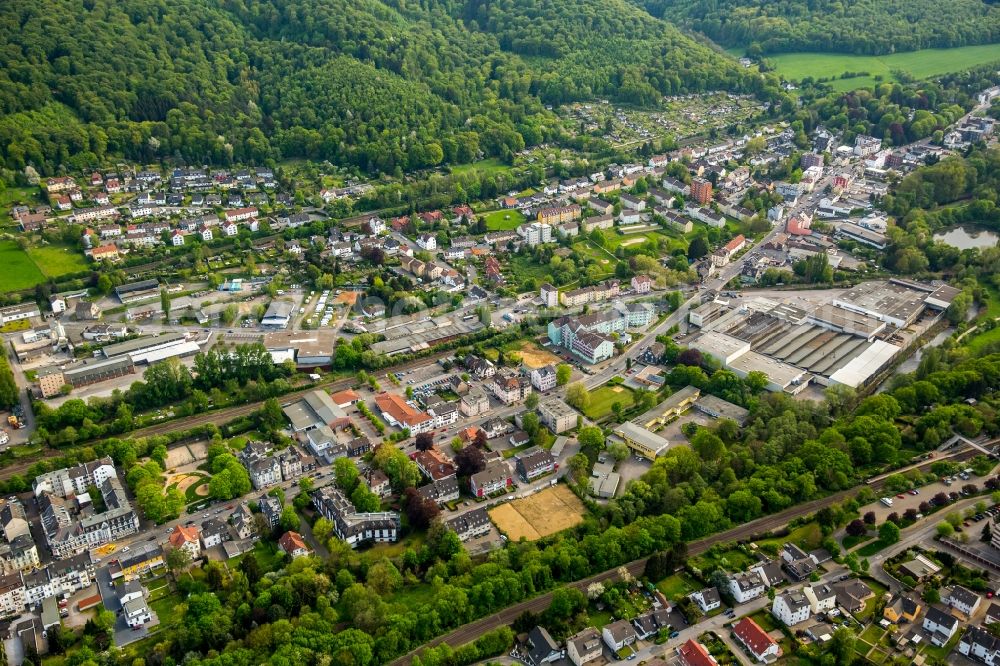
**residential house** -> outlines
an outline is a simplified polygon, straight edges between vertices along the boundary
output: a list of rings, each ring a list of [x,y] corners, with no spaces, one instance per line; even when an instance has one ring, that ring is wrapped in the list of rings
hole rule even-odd
[[[527,483],[543,475],[554,471],[558,466],[556,459],[549,451],[541,448],[535,448],[521,453],[516,456],[516,463],[519,476]]]
[[[199,531],[197,527],[193,526],[188,527],[181,525],[177,525],[171,533],[168,539],[171,548],[185,550],[193,561],[200,555],[200,548]]]
[[[990,666],[995,666],[1000,663],[1000,639],[981,627],[972,626],[968,628],[961,638],[958,645],[958,652],[965,656],[982,662]]]
[[[526,657],[528,662],[534,666],[540,666],[543,664],[553,662],[562,658],[562,652],[558,645],[544,627],[536,626],[528,632],[526,643]]]
[[[864,609],[866,601],[874,596],[874,592],[866,584],[859,580],[855,579],[848,580],[836,583],[832,585],[837,595],[837,601],[838,605],[852,613],[858,612]]]
[[[594,627],[589,627],[566,639],[567,656],[575,666],[581,666],[600,657],[602,653],[601,638],[601,634]]]
[[[207,549],[220,544],[224,541],[228,541],[230,537],[228,526],[222,520],[215,518],[211,518],[202,522],[200,535],[202,548]]]
[[[452,476],[433,481],[416,489],[419,495],[423,498],[434,502],[438,504],[442,504],[453,501],[458,500],[460,495],[458,483],[456,477]]]
[[[728,580],[729,586],[729,592],[734,599],[739,603],[743,603],[761,596],[765,593],[767,586],[764,580],[760,574],[756,572],[738,572],[731,575]]]
[[[959,622],[957,618],[937,607],[932,606],[928,608],[922,624],[923,629],[928,633],[929,640],[935,645],[939,646],[944,646],[954,635],[958,628]]]
[[[733,626],[733,634],[737,641],[755,658],[761,662],[772,661],[783,653],[777,642],[750,617],[742,619]]]
[[[652,287],[653,283],[652,279],[645,275],[640,274],[633,277],[631,281],[632,289],[638,294],[642,294],[649,293]]]
[[[494,461],[487,464],[483,470],[470,476],[470,490],[473,496],[481,498],[505,491],[513,486],[513,481],[508,463],[501,461]]]
[[[300,534],[294,531],[288,531],[281,536],[278,541],[278,545],[280,549],[293,559],[310,555],[312,551],[306,544],[304,540]]]
[[[656,634],[662,629],[666,629],[669,625],[670,616],[668,608],[660,608],[639,615],[632,620],[632,623],[638,639],[645,640]]]
[[[695,592],[690,594],[689,598],[696,603],[702,612],[706,614],[720,607],[721,607],[721,597],[717,588],[713,586]]]
[[[837,603],[836,591],[830,586],[826,584],[817,584],[815,585],[808,585],[803,588],[803,593],[810,603],[810,611],[815,614],[827,611],[836,607]]]
[[[556,369],[552,364],[532,369],[530,376],[531,382],[535,389],[540,392],[546,392],[556,387]]]
[[[605,643],[612,652],[616,653],[625,647],[633,644],[636,640],[636,634],[632,625],[626,620],[622,619],[611,623],[602,628],[602,636]]]
[[[477,387],[470,389],[466,395],[462,396],[459,405],[459,410],[461,414],[470,417],[485,413],[490,410],[490,403],[488,398],[484,392]]]
[[[791,590],[775,596],[771,611],[772,615],[788,627],[794,626],[808,620],[811,614],[810,602],[800,590]]]
[[[982,600],[980,596],[960,585],[954,585],[951,590],[942,601],[952,608],[957,610],[967,617],[971,617],[979,607]]]
[[[445,522],[445,526],[455,532],[461,541],[464,542],[487,535],[493,527],[486,509],[487,508],[481,507],[472,510],[448,520]]]
[[[912,623],[916,621],[922,610],[922,605],[911,596],[903,596],[901,595],[894,598],[891,603],[886,605],[883,612],[883,618],[894,624],[899,624],[904,622],[908,622]],[[1000,621],[1000,612],[996,618]]]
[[[680,666],[717,666],[717,661],[700,642],[694,639],[688,639],[677,651]],[[651,665],[651,662],[647,662],[647,666]]]
[[[508,372],[504,372],[496,375],[493,382],[490,387],[495,396],[502,402],[507,405],[513,404],[522,400],[526,399],[531,392],[531,385],[529,380],[525,377]]]

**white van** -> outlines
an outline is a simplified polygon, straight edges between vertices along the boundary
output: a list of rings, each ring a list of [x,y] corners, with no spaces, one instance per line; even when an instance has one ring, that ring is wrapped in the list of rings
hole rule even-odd
[[[884,497],[880,500],[883,505],[890,507],[893,505],[893,499],[889,497]]]

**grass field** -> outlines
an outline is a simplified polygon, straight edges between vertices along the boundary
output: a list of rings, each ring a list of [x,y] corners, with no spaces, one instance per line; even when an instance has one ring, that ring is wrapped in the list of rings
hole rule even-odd
[[[686,573],[679,573],[670,576],[656,584],[657,589],[667,597],[670,601],[677,601],[702,587],[697,582]]]
[[[509,230],[514,229],[524,222],[525,218],[523,214],[516,210],[508,209],[502,209],[484,214],[488,230],[492,231]]]
[[[40,187],[36,186],[24,187],[13,187],[9,186],[0,192],[0,207],[5,208],[15,205],[35,205],[42,201]]]
[[[612,406],[615,402],[619,402],[623,410],[627,410],[634,403],[634,393],[629,389],[622,386],[610,386],[606,385],[590,392],[590,402],[584,412],[587,417],[593,420],[599,420],[612,413]]]
[[[30,246],[26,252],[46,277],[57,277],[72,273],[76,273],[87,270],[88,264],[84,256],[78,251],[63,245],[50,244],[43,246]]]
[[[867,72],[869,76],[838,80],[834,87],[843,90],[873,85],[875,76],[880,75],[889,80],[893,80],[893,71],[904,71],[918,79],[922,79],[962,70],[1000,60],[1000,49],[995,45],[979,45],[944,49],[929,49],[878,56],[824,53],[787,53],[768,56],[769,60],[780,74],[791,80],[799,80],[806,77],[823,78],[838,77],[845,72]]]
[[[0,246],[0,265],[5,266],[0,278],[0,290],[7,291],[13,291],[32,288],[39,283],[45,281],[45,276],[28,254],[22,250],[12,241],[1,241]]]
[[[453,174],[462,174],[476,171],[487,174],[496,174],[508,171],[511,167],[505,164],[498,158],[492,158],[472,163],[451,166],[450,169]]]
[[[498,528],[512,541],[519,541],[522,537],[529,541],[534,541],[581,523],[586,510],[579,498],[565,485],[557,485],[532,495],[503,504],[489,510],[489,515]]]
[[[619,260],[611,253],[604,249],[599,247],[592,242],[588,240],[575,243],[572,249],[581,255],[591,258],[607,269],[608,273],[613,272]]]

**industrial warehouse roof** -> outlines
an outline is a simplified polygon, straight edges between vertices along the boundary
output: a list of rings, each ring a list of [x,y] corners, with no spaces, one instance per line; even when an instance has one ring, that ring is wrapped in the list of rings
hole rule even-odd
[[[154,346],[159,346],[182,341],[186,339],[186,334],[179,332],[169,332],[154,336],[147,336],[105,346],[102,350],[105,356],[109,358],[135,352],[139,352]]]
[[[830,376],[831,382],[841,384],[852,387],[856,387],[862,384],[882,367],[892,359],[894,355],[900,351],[899,347],[883,341],[876,340],[860,354]]]

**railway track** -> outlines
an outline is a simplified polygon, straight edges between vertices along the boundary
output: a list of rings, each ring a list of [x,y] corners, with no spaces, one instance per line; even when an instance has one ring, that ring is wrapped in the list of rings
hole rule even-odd
[[[174,419],[132,431],[128,436],[134,438],[168,434],[210,424],[220,426],[251,414],[260,408],[264,401],[259,401],[251,403],[187,417]],[[25,472],[34,464],[42,460],[60,457],[69,451],[47,449],[40,453],[17,461],[0,469],[0,480],[5,480]],[[297,390],[279,397],[283,404],[294,402],[313,390],[322,389],[334,392],[351,388],[359,382],[355,376],[321,383],[307,389]],[[434,362],[451,355],[450,350],[391,366],[377,372],[382,377],[392,373],[412,369]],[[182,447],[183,441],[170,444],[168,448]]]
[[[820,509],[843,501],[856,494],[860,486],[804,503],[772,515],[763,517],[721,533],[688,543],[688,556],[696,556],[703,553],[716,544],[752,540],[784,527],[793,520],[814,513]],[[488,631],[512,624],[516,618],[526,611],[540,613],[549,607],[553,592],[549,592],[511,606],[494,614],[469,623],[431,641],[413,651],[390,662],[390,666],[410,666],[413,657],[425,649],[445,643],[455,648],[473,641]],[[579,581],[569,583],[565,586],[585,591],[590,584],[617,578],[619,566]],[[643,573],[648,557],[627,563],[624,567],[635,577]],[[977,452],[972,449],[965,449],[946,457],[961,461],[973,457]],[[885,486],[887,474],[872,480],[866,485],[877,492]],[[910,469],[928,467],[943,458],[936,458],[914,465]]]

